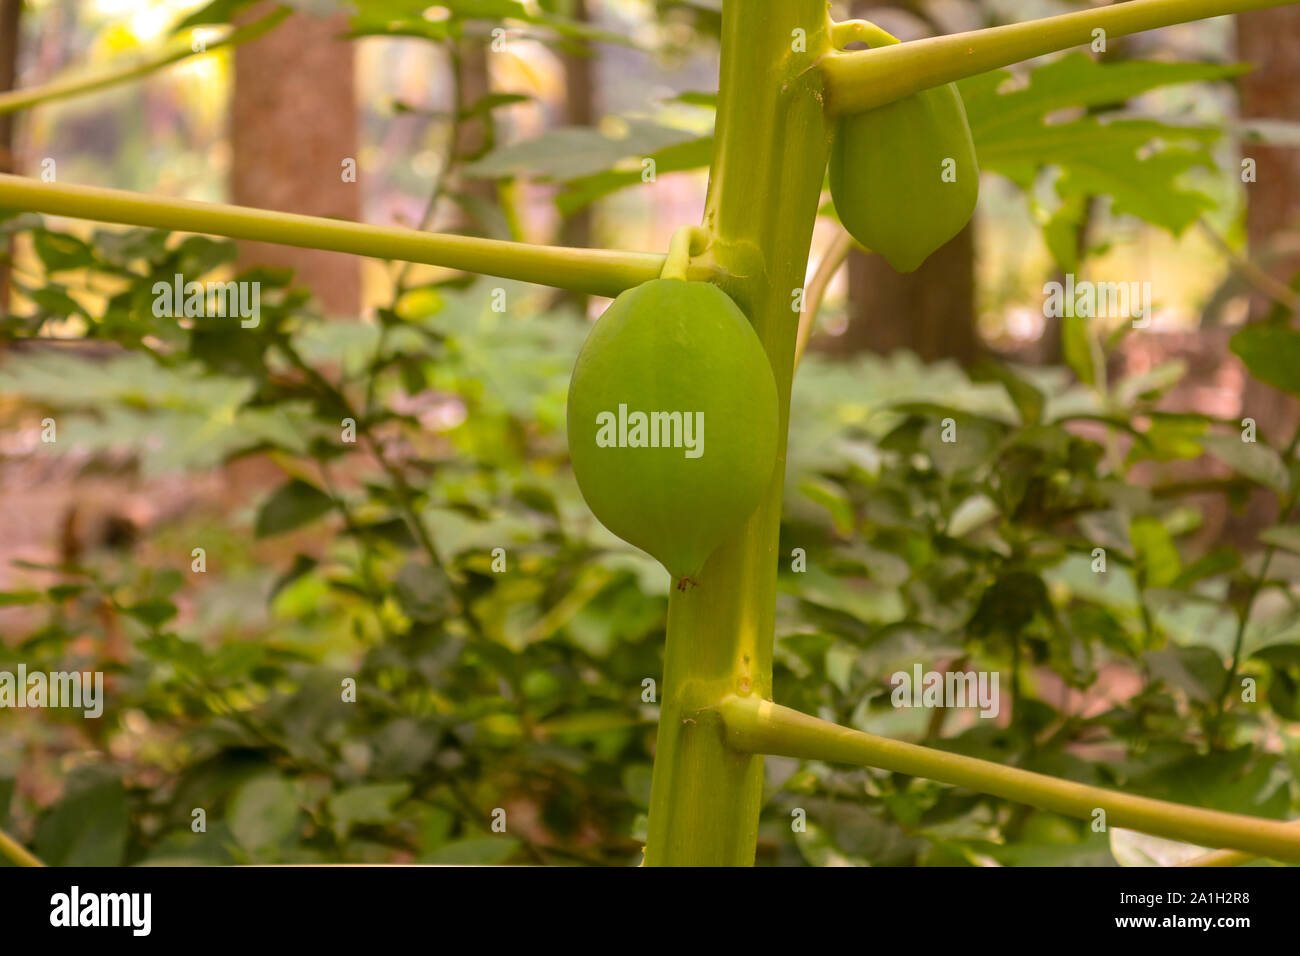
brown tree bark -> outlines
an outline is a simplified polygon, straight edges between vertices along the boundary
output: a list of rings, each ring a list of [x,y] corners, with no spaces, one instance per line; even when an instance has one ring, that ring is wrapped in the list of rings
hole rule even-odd
[[[595,47],[567,51],[562,55],[565,78],[565,123],[572,126],[593,126],[599,117],[596,96],[596,64]],[[593,243],[593,209],[589,206],[566,218],[562,226],[560,240],[562,245],[583,248],[591,247]],[[590,14],[588,0],[570,0],[568,14],[573,19],[586,22]],[[560,298],[568,302],[581,314],[586,314],[590,297],[575,292],[566,292]]]
[[[927,362],[950,358],[968,366],[978,358],[981,348],[974,324],[974,255],[973,226],[969,225],[913,273],[899,274],[881,256],[856,249],[848,256],[850,321],[843,335],[822,340],[822,350],[835,354],[850,354],[866,350],[887,354],[899,349],[910,350]]]
[[[359,146],[352,43],[339,37],[348,24],[345,13],[317,19],[297,13],[273,31],[236,49],[230,135],[233,155],[231,182],[232,202],[258,208],[353,220],[361,218],[361,169],[353,182],[343,181],[343,160],[357,158]],[[327,311],[342,315],[357,315],[361,304],[360,261],[354,256],[252,242],[240,243],[239,266],[292,267],[296,283],[308,287]],[[263,15],[270,7],[261,3],[246,15],[250,18]]]
[[[457,109],[466,110],[491,92],[492,87],[489,63],[490,38],[469,35],[457,43],[456,71],[458,90]],[[492,146],[494,139],[494,125],[490,111],[460,122],[454,151],[457,163],[474,159]],[[459,192],[485,202],[495,202],[497,194],[495,182],[484,179],[460,179],[455,184]]]
[[[1300,6],[1290,6],[1238,15],[1237,20],[1237,54],[1239,59],[1256,65],[1256,69],[1239,80],[1242,116],[1300,121]],[[1256,182],[1248,185],[1247,227],[1250,244],[1256,250],[1277,233],[1300,230],[1300,150],[1289,147],[1250,144],[1245,154],[1256,160]],[[1300,268],[1299,255],[1278,266],[1277,276],[1286,280]]]
[[[1240,108],[1242,118],[1268,118],[1300,121],[1300,7],[1293,6],[1242,14],[1236,18],[1238,59],[1255,64],[1256,69],[1239,80]],[[1242,154],[1256,161],[1256,182],[1246,184],[1248,254],[1278,279],[1287,282],[1300,270],[1300,256],[1265,262],[1258,259],[1273,238],[1283,233],[1300,234],[1300,149],[1247,144]],[[1240,417],[1254,418],[1259,433],[1275,445],[1286,446],[1300,422],[1300,409],[1291,397],[1248,377],[1243,390]],[[1244,514],[1231,516],[1228,532],[1235,541],[1251,540],[1258,531],[1275,523],[1278,516],[1274,495],[1261,493],[1253,496]],[[1251,318],[1261,318],[1272,305],[1260,295],[1252,301]]]
[[[572,126],[593,126],[597,117],[595,77],[596,63],[594,49],[575,49],[564,52],[562,60],[565,78],[565,123]],[[577,247],[590,247],[592,238],[592,220],[590,207],[565,219],[562,234],[562,244]],[[568,14],[575,21],[587,22],[589,13],[587,0],[570,0]]]
[[[1239,59],[1256,65],[1256,70],[1239,80],[1243,118],[1261,117],[1300,122],[1300,6],[1240,14],[1236,21],[1236,49]],[[1260,260],[1271,240],[1285,233],[1300,235],[1300,149],[1250,143],[1242,152],[1256,163],[1256,182],[1247,183],[1245,222],[1249,255],[1281,281],[1288,282],[1300,269],[1300,254],[1269,261]],[[1300,416],[1292,399],[1254,380],[1247,380],[1242,401],[1242,415],[1255,419],[1259,429],[1275,442],[1287,442]],[[1261,317],[1272,305],[1261,295],[1252,302],[1252,317]]]

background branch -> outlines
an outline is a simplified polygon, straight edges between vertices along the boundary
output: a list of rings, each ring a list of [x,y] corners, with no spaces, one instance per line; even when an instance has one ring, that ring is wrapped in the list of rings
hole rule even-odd
[[[793,364],[797,369],[815,326],[816,317],[830,282],[843,264],[853,246],[853,240],[847,231],[841,231],[832,242],[819,264],[805,291],[804,304],[798,327]]]
[[[0,114],[15,112],[48,102],[93,92],[132,81],[191,57],[205,55],[255,39],[277,26],[291,14],[292,8],[282,5],[263,17],[249,24],[232,30],[200,51],[195,51],[189,38],[176,49],[142,62],[86,77],[76,77],[0,94]]]

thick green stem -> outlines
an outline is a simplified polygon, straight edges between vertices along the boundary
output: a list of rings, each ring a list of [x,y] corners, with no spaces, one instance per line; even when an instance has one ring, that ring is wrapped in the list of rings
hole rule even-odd
[[[1300,828],[1283,821],[1261,819],[1170,803],[1063,780],[983,760],[871,735],[824,721],[751,695],[724,700],[710,720],[715,726],[721,720],[728,745],[739,754],[768,754],[872,767],[938,781],[1069,816],[1092,821],[1097,810],[1104,810],[1106,827],[1122,827],[1170,839],[1231,849],[1291,862],[1300,862]]]
[[[662,254],[540,246],[523,243],[433,233],[228,205],[142,196],[128,191],[49,183],[11,175],[0,175],[0,207],[145,227],[195,232],[391,259],[402,259],[610,297],[658,276],[666,257]],[[715,274],[705,266],[693,265],[689,271],[692,279],[710,279]]]
[[[726,276],[718,281],[749,316],[771,361],[780,397],[780,455],[764,500],[738,533],[714,552],[695,585],[670,597],[664,681],[645,861],[647,865],[752,865],[762,792],[762,758],[729,750],[708,710],[729,693],[770,694],[778,543],[793,355],[798,318],[796,293],[803,283],[829,146],[829,130],[822,105],[821,74],[811,66],[830,48],[829,23],[824,0],[725,0],[718,121],[704,225],[714,237],[709,255]]]
[[[1295,0],[1132,0],[1122,3],[1008,25],[890,45],[866,51],[829,54],[821,63],[826,76],[828,108],[837,114],[868,110],[932,87],[1094,41],[1093,30],[1102,30],[1109,39],[1183,22],[1286,5]]]
[[[139,63],[113,69],[100,74],[58,80],[39,86],[16,90],[0,94],[0,114],[15,112],[48,102],[93,92],[132,81],[191,57],[205,55],[252,40],[275,27],[290,15],[292,7],[284,6],[275,9],[252,23],[233,29],[201,51],[195,51],[188,40],[173,50]]]

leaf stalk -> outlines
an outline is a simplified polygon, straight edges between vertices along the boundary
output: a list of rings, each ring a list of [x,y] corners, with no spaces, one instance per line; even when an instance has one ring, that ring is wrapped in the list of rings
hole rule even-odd
[[[716,708],[716,716],[721,719],[727,744],[738,753],[766,754],[870,767],[929,779],[1085,820],[1095,820],[1098,809],[1105,812],[1105,827],[1122,827],[1170,839],[1206,846],[1219,847],[1300,864],[1300,828],[1283,821],[1257,818],[1167,802],[1078,783],[957,754],[868,734],[830,723],[752,695],[729,697]]]
[[[41,182],[28,178],[0,173],[0,207],[151,228],[193,232],[390,259],[401,259],[598,295],[613,297],[633,286],[657,277],[665,260],[664,254],[545,246],[510,241],[432,233],[230,205],[144,196],[124,190]],[[693,279],[716,278],[716,270],[698,263],[688,270]]]
[[[862,112],[906,97],[923,90],[1094,41],[1099,30],[1108,39],[1195,20],[1288,5],[1295,0],[1132,0],[1126,2],[1013,24],[895,44],[863,51],[828,53],[821,62],[827,90],[827,110],[832,114]]]

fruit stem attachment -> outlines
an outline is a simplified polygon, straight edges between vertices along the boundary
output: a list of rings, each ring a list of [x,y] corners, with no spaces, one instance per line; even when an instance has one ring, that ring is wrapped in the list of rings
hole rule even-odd
[[[872,49],[901,43],[899,39],[872,22],[862,19],[855,19],[832,23],[832,45],[841,52],[849,43],[864,42]]]
[[[703,254],[709,246],[710,236],[706,230],[699,226],[686,225],[675,230],[670,241],[669,250],[660,274],[660,278],[686,280],[691,257]]]

